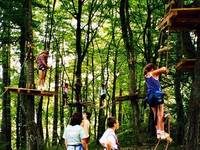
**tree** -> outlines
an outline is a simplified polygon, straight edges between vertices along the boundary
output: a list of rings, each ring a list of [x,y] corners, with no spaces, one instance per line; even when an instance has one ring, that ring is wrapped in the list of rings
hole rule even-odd
[[[121,0],[120,3],[120,18],[121,22],[122,34],[123,39],[125,48],[126,49],[128,66],[129,70],[129,77],[130,81],[129,85],[130,87],[129,91],[129,95],[134,95],[136,92],[136,85],[137,85],[135,69],[135,57],[133,41],[133,34],[130,26],[130,22],[129,17],[130,19],[129,12],[129,1],[127,0]],[[135,130],[135,137],[137,142],[139,142],[139,130],[140,126],[139,117],[139,110],[138,101],[135,99],[131,99],[131,103],[133,108],[133,127]]]
[[[200,102],[199,104],[200,98],[200,77],[200,34],[198,31],[197,33],[197,49],[196,58],[197,60],[194,67],[194,80],[192,84],[191,98],[189,102],[188,122],[188,129],[187,134],[186,149],[190,149],[197,150],[199,149],[199,136],[200,118]]]
[[[10,93],[8,92],[4,92],[2,98],[2,113],[1,128],[0,139],[1,143],[4,143],[4,149],[6,150],[10,150],[11,148],[11,112],[10,97]],[[8,40],[8,41],[4,41],[4,43],[2,43],[2,53],[1,55],[2,59],[3,77],[3,90],[1,91],[4,91],[4,87],[6,87],[10,86],[10,40],[10,34],[9,21],[3,20],[3,33],[0,38],[4,38]]]

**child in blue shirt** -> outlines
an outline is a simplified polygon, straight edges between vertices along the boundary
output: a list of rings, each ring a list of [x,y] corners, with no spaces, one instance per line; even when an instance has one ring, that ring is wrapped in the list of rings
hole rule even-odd
[[[164,115],[164,94],[161,90],[161,88],[159,80],[159,75],[163,73],[168,73],[168,69],[166,67],[162,67],[158,69],[155,69],[152,63],[145,65],[144,71],[145,79],[147,87],[147,97],[148,103],[152,110],[154,114],[154,120],[157,120],[156,124],[157,136],[158,139],[165,139],[170,136],[169,135],[169,134],[164,131],[164,123],[163,119]]]

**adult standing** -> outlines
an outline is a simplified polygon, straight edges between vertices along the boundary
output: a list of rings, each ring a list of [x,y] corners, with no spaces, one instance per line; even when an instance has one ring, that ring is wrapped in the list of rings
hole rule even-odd
[[[113,117],[109,117],[107,120],[107,124],[108,128],[104,133],[102,137],[101,137],[99,141],[104,148],[104,150],[118,150],[119,148],[119,144],[118,139],[115,133],[115,132],[119,127],[119,122]]]
[[[83,140],[84,136],[84,130],[80,125],[82,121],[82,114],[80,113],[74,113],[71,118],[70,123],[64,130],[64,132],[63,137],[65,141],[65,145],[67,150],[85,150],[85,141]]]

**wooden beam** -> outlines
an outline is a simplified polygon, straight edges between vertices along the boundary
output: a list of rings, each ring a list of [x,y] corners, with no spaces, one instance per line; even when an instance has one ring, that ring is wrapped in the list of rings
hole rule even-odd
[[[13,87],[5,87],[5,91],[8,92],[21,93],[22,94],[31,95],[46,96],[53,96],[57,94],[56,92],[50,91],[43,91],[36,89],[21,88]]]
[[[179,70],[185,71],[189,71],[194,69],[194,64],[195,66],[196,59],[183,59],[176,65],[176,69]]]
[[[91,102],[74,102],[72,103],[68,103],[66,104],[70,107],[76,107],[80,105],[83,106],[88,106],[95,107],[95,103]]]
[[[200,30],[200,15],[199,17],[200,12],[200,8],[178,8],[174,9],[171,9],[164,17],[159,23],[157,26],[158,30],[162,30],[179,31],[191,31]]]
[[[126,101],[138,99],[143,99],[147,96],[143,95],[138,95],[136,92],[136,94],[131,96],[129,95],[121,96],[115,97],[115,101]]]

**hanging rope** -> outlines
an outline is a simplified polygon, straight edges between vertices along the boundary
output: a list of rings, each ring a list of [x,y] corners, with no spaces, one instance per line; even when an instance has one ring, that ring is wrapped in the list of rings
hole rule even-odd
[[[160,54],[159,50],[163,48],[162,41],[163,43],[163,31],[161,31],[160,40],[160,44],[159,42],[160,46],[160,49],[158,50],[158,63],[157,64],[158,68],[159,68],[161,60],[161,52]]]
[[[2,98],[4,94],[8,91],[7,87],[2,94],[0,96]]]
[[[170,29],[168,27],[168,33],[167,46],[168,50],[166,52],[166,67],[168,67],[168,62],[169,56],[170,42],[170,36],[171,38],[170,33]]]
[[[161,53],[166,53],[165,56],[166,54],[165,59],[165,66],[168,67],[169,53],[170,48],[171,50],[170,43],[170,31],[168,27],[168,29],[167,32],[168,30],[167,37],[167,45],[165,47],[161,44],[163,44],[163,38],[164,34],[163,31],[161,31],[160,48],[158,51],[159,55],[158,56],[158,68],[160,66],[161,60]]]

